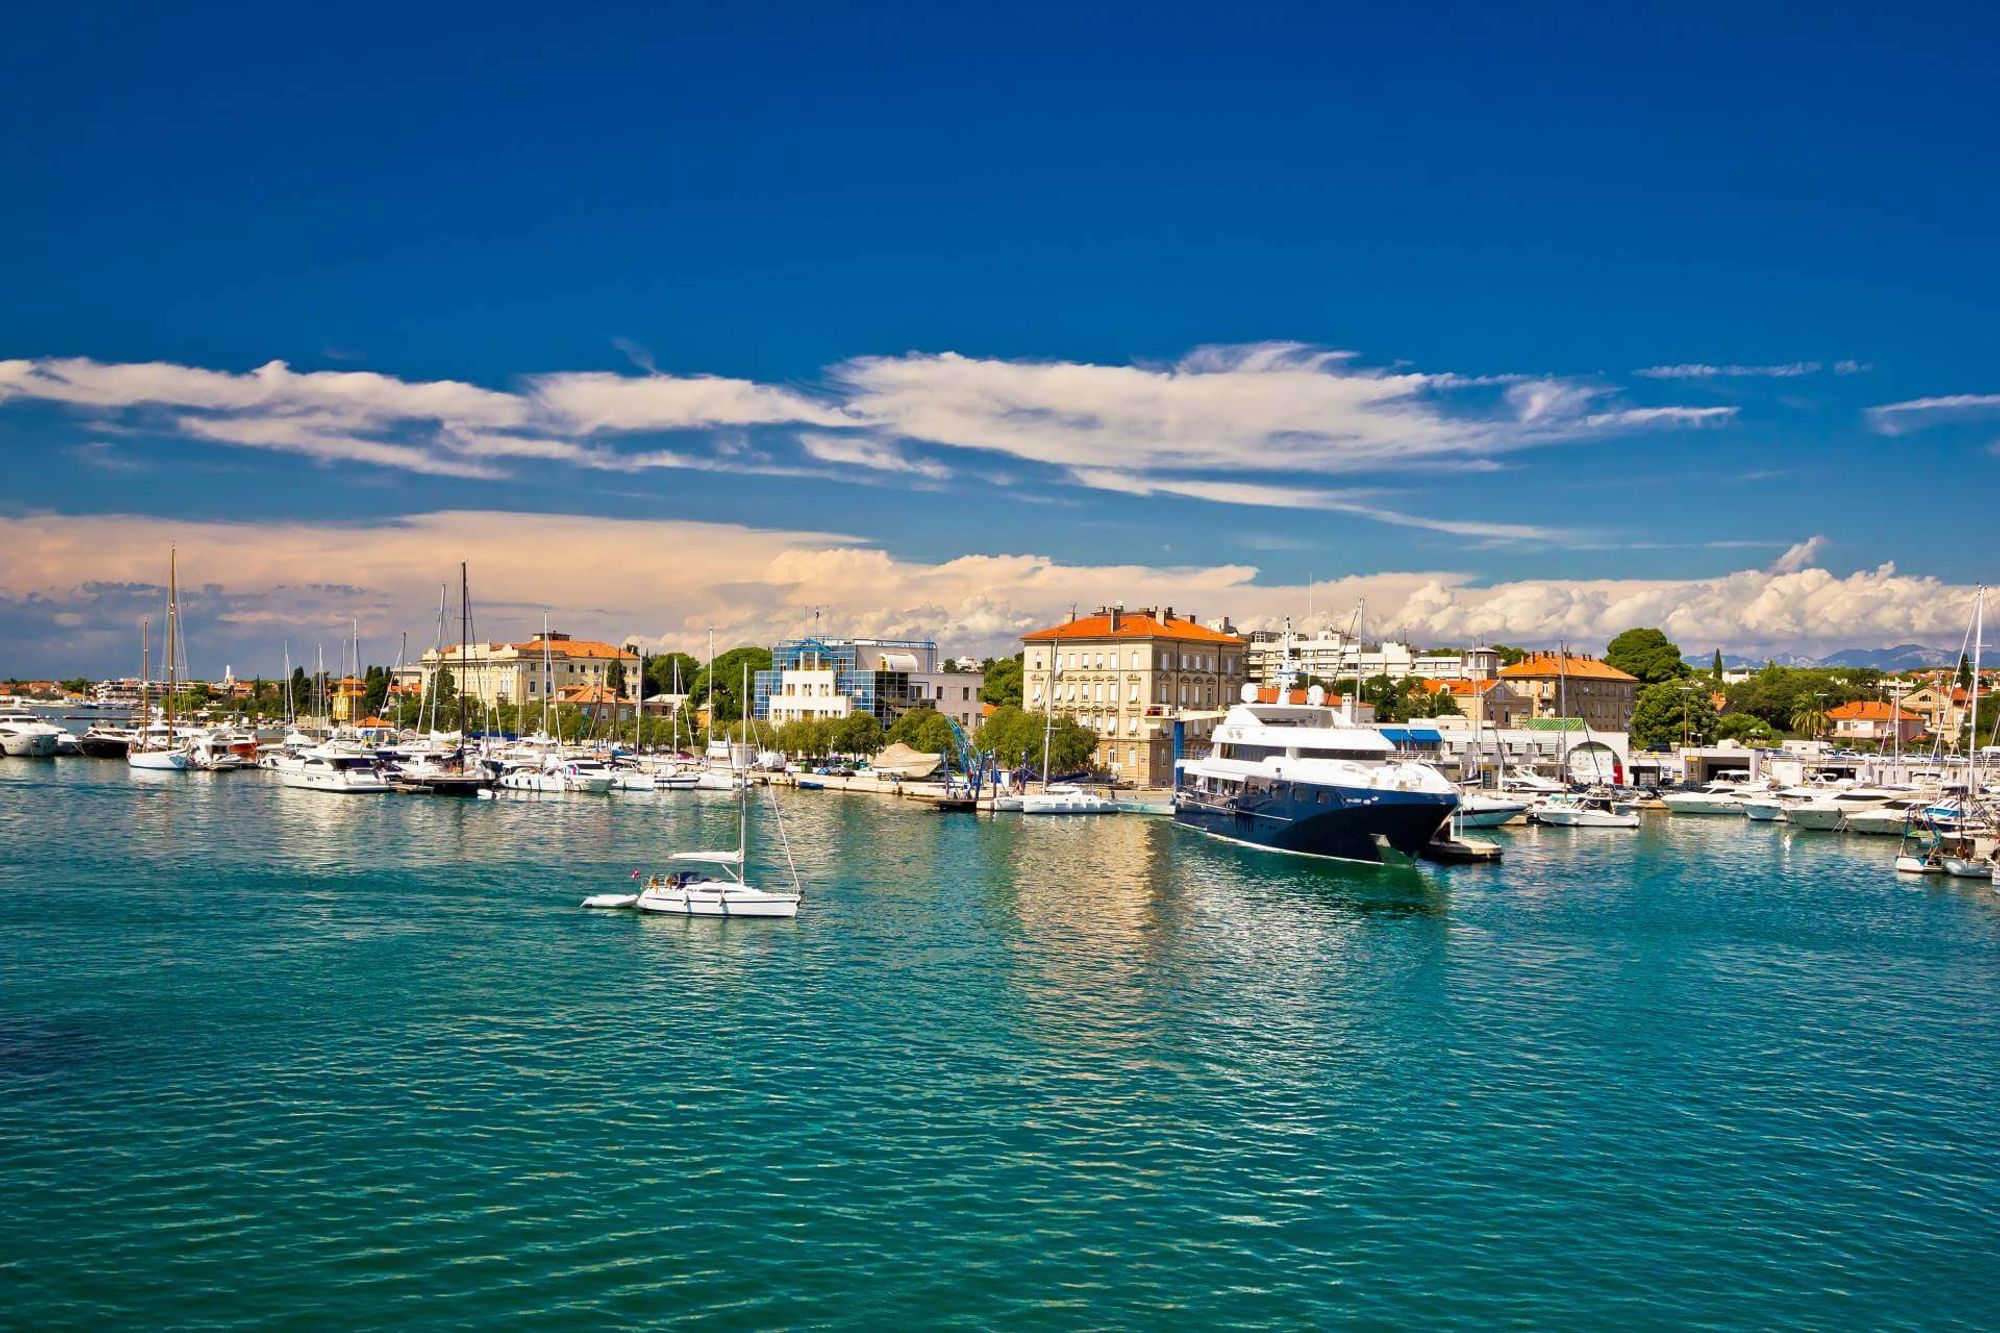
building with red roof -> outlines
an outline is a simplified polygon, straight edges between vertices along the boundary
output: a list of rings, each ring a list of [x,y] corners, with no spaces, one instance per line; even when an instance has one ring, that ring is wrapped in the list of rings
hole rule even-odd
[[[1190,614],[1176,615],[1174,608],[1110,606],[1022,636],[1024,704],[1031,711],[1050,709],[1097,733],[1096,766],[1123,779],[1150,786],[1168,786],[1173,778],[1172,734],[1178,721],[1187,740],[1202,742],[1238,695],[1246,679],[1246,640],[1224,619],[1203,623]]]

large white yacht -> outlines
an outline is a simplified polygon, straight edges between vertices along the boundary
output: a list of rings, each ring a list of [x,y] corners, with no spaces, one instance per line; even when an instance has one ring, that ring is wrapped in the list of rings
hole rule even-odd
[[[1241,702],[1230,709],[1215,731],[1209,756],[1181,762],[1175,804],[1175,820],[1221,839],[1297,854],[1373,863],[1415,856],[1448,820],[1459,801],[1459,791],[1432,766],[1400,754],[1388,739],[1326,705],[1323,688],[1274,691],[1274,702],[1262,702],[1257,686],[1245,685]]]
[[[27,711],[9,711],[0,714],[0,753],[10,757],[50,757],[55,755],[64,730]]]

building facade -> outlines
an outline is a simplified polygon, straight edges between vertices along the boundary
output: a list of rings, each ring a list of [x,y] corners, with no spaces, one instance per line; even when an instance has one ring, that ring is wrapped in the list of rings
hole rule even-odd
[[[873,715],[886,728],[913,708],[931,708],[956,722],[969,733],[976,728],[984,706],[979,698],[985,680],[981,671],[949,670],[933,640],[803,638],[784,641],[773,647],[773,668],[755,674],[753,689],[754,715],[775,724],[804,720],[836,720],[862,711]]]
[[[1172,725],[1180,721],[1187,742],[1202,744],[1247,681],[1247,642],[1224,620],[1207,625],[1164,609],[1108,607],[1023,636],[1023,702],[1028,711],[1050,710],[1077,722],[1099,735],[1094,765],[1122,779],[1151,786],[1168,786],[1173,780]]]
[[[1594,657],[1574,654],[1536,653],[1499,670],[1499,678],[1531,704],[1533,718],[1567,717],[1580,719],[1594,731],[1629,733],[1639,683],[1636,678]]]
[[[1439,680],[1490,680],[1499,670],[1498,653],[1487,647],[1426,653],[1405,642],[1388,641],[1373,643],[1325,628],[1312,636],[1292,635],[1290,660],[1297,677],[1312,677],[1332,685],[1385,675],[1396,680],[1417,677]],[[1260,630],[1249,634],[1246,650],[1249,679],[1261,685],[1278,686],[1285,658],[1284,630]]]
[[[440,669],[450,673],[454,690],[484,704],[538,704],[552,697],[559,703],[563,691],[577,686],[610,686],[613,663],[622,666],[622,694],[628,695],[638,688],[639,657],[635,649],[553,633],[517,643],[473,643],[462,654],[459,644],[425,651],[418,669],[420,691],[426,698],[434,691]]]
[[[1855,701],[1827,710],[1826,716],[1830,735],[1836,744],[1863,742],[1881,744],[1912,743],[1925,732],[1925,719],[1913,710],[1900,708],[1890,703],[1877,701]]]

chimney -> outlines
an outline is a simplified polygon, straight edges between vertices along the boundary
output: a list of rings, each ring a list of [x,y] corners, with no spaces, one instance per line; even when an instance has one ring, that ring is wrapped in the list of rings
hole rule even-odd
[[[1164,607],[1161,617],[1162,624],[1171,622],[1174,616],[1173,608],[1169,605]]]
[[[1122,604],[1115,604],[1106,611],[1109,623],[1109,630],[1114,633],[1120,629],[1122,618]]]

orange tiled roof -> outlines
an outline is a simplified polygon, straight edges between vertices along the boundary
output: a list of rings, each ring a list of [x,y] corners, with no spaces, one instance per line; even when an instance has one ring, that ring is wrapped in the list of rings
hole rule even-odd
[[[1637,683],[1636,678],[1596,658],[1552,653],[1535,653],[1513,665],[1501,668],[1499,675],[1504,678],[1535,679],[1565,676],[1572,678]]]
[[[1894,718],[1901,721],[1918,722],[1923,720],[1915,714],[1894,708],[1891,704],[1877,701],[1856,701],[1829,709],[1826,717],[1835,721],[1888,721]]]
[[[579,705],[598,705],[621,704],[629,701],[614,693],[604,686],[579,684],[564,688],[558,695],[558,702]]]
[[[637,655],[601,641],[552,639],[547,642],[551,657],[617,658],[636,663]],[[473,651],[487,655],[509,650],[524,654],[540,654],[544,643],[540,636],[525,642],[515,643],[488,643],[471,645]],[[445,646],[442,656],[455,657],[460,649],[454,644]]]
[[[1242,647],[1247,643],[1243,638],[1211,629],[1191,619],[1155,615],[1149,612],[1122,612],[1118,614],[1118,627],[1113,630],[1109,613],[1087,616],[1021,636],[1025,642],[1048,642],[1071,640],[1163,638]]]
[[[1457,680],[1446,683],[1450,693],[1461,697],[1484,694],[1501,682],[1494,679],[1472,681]]]

